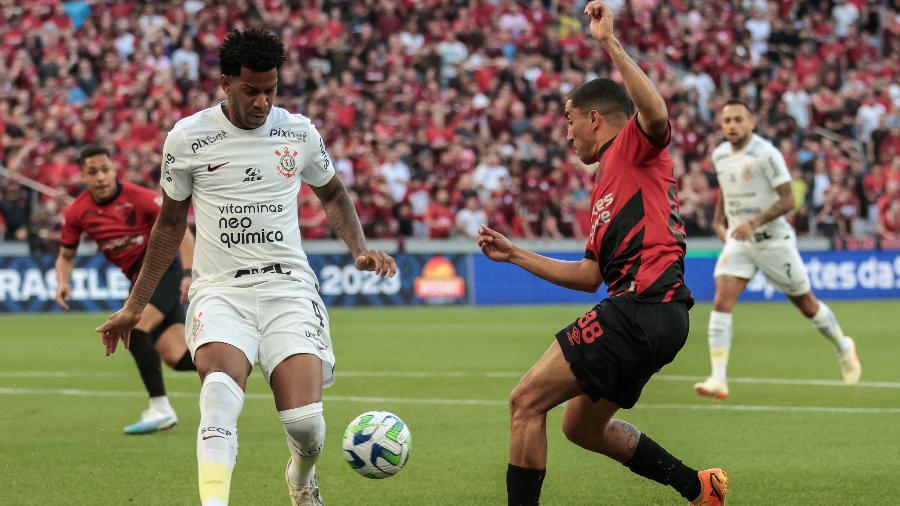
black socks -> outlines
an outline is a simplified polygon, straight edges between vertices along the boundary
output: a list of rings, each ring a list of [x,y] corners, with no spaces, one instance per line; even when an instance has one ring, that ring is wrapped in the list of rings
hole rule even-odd
[[[637,474],[673,488],[689,501],[696,499],[701,491],[701,485],[698,476],[697,471],[686,466],[679,460],[670,454],[645,434],[641,434],[632,459],[624,465]]]
[[[129,350],[134,359],[146,389],[150,397],[158,397],[166,395],[161,367],[161,359],[148,333],[133,328],[131,333]]]
[[[509,464],[506,477],[509,506],[538,506],[542,484],[545,474],[545,470],[541,470],[524,468]]]
[[[172,369],[179,371],[195,371],[196,369],[189,351],[185,351],[184,355],[180,358],[178,362],[172,366]]]

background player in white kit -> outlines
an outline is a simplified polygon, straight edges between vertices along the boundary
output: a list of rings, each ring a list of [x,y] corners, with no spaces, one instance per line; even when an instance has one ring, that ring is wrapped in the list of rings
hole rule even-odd
[[[714,229],[718,237],[725,242],[714,271],[716,290],[708,330],[712,375],[705,381],[694,386],[696,394],[722,400],[728,396],[726,372],[732,337],[732,309],[750,279],[760,270],[774,287],[786,294],[791,301],[836,348],[844,382],[851,385],[859,381],[861,369],[853,340],[845,335],[830,308],[813,295],[806,270],[798,251],[794,231],[783,216],[794,207],[791,179],[783,156],[770,142],[753,133],[755,122],[747,105],[739,100],[729,100],[722,109],[719,120],[726,140],[713,151],[713,161],[721,190],[715,212]]]
[[[308,118],[272,106],[278,83],[278,69],[285,60],[283,43],[275,36],[262,30],[231,31],[220,48],[221,84],[227,100],[178,122],[166,138],[161,184],[165,195],[162,210],[152,232],[143,268],[124,307],[99,328],[108,351],[114,351],[120,338],[127,340],[156,284],[176,253],[185,227],[189,204],[192,200],[198,228],[186,338],[202,381],[197,449],[200,497],[204,506],[228,504],[231,476],[238,452],[237,419],[242,407],[247,377],[257,361],[271,387],[280,419],[284,425],[291,456],[285,473],[292,504],[322,504],[314,469],[323,445],[325,428],[322,412],[322,388],[332,383],[334,362],[327,314],[318,292],[318,282],[301,247],[296,199],[302,179],[313,187],[337,236],[344,240],[356,260],[356,268],[391,276],[397,271],[394,259],[380,251],[367,249],[354,204],[335,172],[321,137]]]

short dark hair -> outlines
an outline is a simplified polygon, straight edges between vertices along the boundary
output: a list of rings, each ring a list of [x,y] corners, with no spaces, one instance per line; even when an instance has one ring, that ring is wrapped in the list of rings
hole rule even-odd
[[[84,167],[85,161],[89,158],[94,156],[103,155],[110,156],[110,151],[106,148],[97,144],[89,144],[82,149],[79,155],[77,160],[80,167]]]
[[[722,107],[723,108],[730,105],[739,105],[744,107],[747,111],[752,113],[753,110],[748,103],[741,99],[737,98],[731,98],[725,102]]]
[[[598,78],[582,84],[575,89],[569,94],[568,99],[572,102],[572,106],[582,110],[596,110],[602,114],[617,113],[627,118],[633,114],[633,104],[624,87],[611,79],[603,78]]]
[[[250,28],[243,31],[234,29],[228,34],[219,50],[220,68],[223,75],[234,76],[240,75],[242,66],[254,72],[264,72],[279,68],[286,60],[284,44],[278,37],[270,32],[257,28]]]

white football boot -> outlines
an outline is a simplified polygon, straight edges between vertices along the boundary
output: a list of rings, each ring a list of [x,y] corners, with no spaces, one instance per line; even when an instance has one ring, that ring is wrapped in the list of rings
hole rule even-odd
[[[324,506],[319,489],[317,485],[317,476],[314,475],[310,483],[301,487],[295,487],[291,482],[288,476],[288,472],[291,462],[289,458],[285,471],[285,479],[287,484],[292,506]]]
[[[711,375],[706,381],[694,384],[694,390],[697,395],[712,398],[718,400],[725,400],[728,396],[728,387],[726,381]]]
[[[858,383],[860,379],[862,370],[860,361],[859,361],[854,340],[846,336],[842,338],[842,347],[845,351],[839,353],[838,357],[844,382],[848,385],[854,385]]]
[[[152,408],[142,411],[140,420],[123,428],[123,433],[131,435],[138,435],[151,434],[155,432],[168,430],[174,427],[178,421],[176,414],[173,410],[163,412]]]

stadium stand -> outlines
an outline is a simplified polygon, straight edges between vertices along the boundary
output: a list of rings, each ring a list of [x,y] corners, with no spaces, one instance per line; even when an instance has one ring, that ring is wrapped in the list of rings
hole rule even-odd
[[[281,70],[278,105],[312,117],[325,138],[339,174],[353,191],[366,234],[378,238],[414,237],[439,238],[465,234],[472,222],[483,218],[498,230],[523,238],[583,237],[590,212],[587,208],[591,175],[566,145],[562,104],[567,93],[586,79],[611,73],[605,55],[585,38],[580,1],[394,0],[314,1],[239,0],[232,2],[119,2],[3,2],[0,13],[0,162],[10,173],[1,179],[0,234],[8,240],[28,240],[37,251],[54,251],[62,204],[79,190],[77,151],[89,141],[112,146],[124,179],[157,187],[162,140],[177,120],[221,100],[216,49],[230,28],[261,24],[280,33],[289,47],[289,60]],[[726,99],[737,96],[751,104],[758,119],[758,131],[782,150],[793,172],[797,210],[791,219],[799,234],[829,237],[837,247],[900,247],[900,8],[894,0],[764,1],[617,0],[608,3],[619,11],[618,31],[623,42],[641,53],[641,63],[669,103],[680,204],[690,236],[709,235],[717,187],[708,155],[720,141],[713,114]],[[303,232],[308,239],[330,237],[324,214],[310,192],[300,195]],[[58,194],[32,190],[43,185],[60,190]]]

